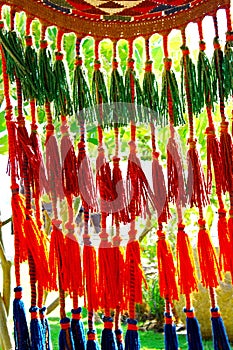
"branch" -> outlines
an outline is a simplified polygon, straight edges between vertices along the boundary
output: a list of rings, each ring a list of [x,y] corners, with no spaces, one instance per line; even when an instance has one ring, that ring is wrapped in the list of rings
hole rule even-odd
[[[9,332],[7,325],[7,318],[5,306],[2,298],[0,294],[0,337],[2,341],[3,350],[6,350],[13,349],[13,344],[12,344]]]
[[[140,241],[138,242],[142,242],[142,241],[146,236],[153,228],[153,226],[149,226],[151,227],[145,227],[141,234],[140,235],[138,240]]]
[[[3,298],[2,298],[4,302],[7,315],[9,314],[10,303],[11,291],[11,261],[7,260],[3,246],[1,242],[0,243],[0,259],[2,264],[3,276]]]
[[[7,224],[12,221],[12,220],[11,216],[10,218],[4,221],[0,221],[0,227],[2,227],[6,225]]]

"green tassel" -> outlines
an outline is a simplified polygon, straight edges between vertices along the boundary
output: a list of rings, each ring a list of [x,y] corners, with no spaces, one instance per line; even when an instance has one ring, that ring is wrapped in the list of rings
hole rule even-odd
[[[177,126],[185,123],[183,116],[182,105],[180,99],[178,86],[176,78],[174,72],[170,69],[166,69],[166,65],[171,65],[171,59],[167,58],[164,59],[165,67],[164,71],[163,69],[162,78],[162,83],[161,98],[160,105],[161,115],[163,119],[160,118],[160,124],[163,126],[167,125],[168,121],[169,112],[168,111],[169,98],[168,94],[168,90],[169,88],[172,106],[173,120],[174,126]]]
[[[114,59],[113,62],[113,68],[111,73],[110,88],[110,102],[112,107],[113,113],[113,117],[114,123],[116,123],[118,127],[122,126],[127,124],[126,111],[126,107],[124,103],[125,101],[125,89],[122,75],[119,72],[117,68],[117,64],[118,64],[116,59]]]
[[[54,100],[55,92],[55,78],[53,74],[51,53],[49,49],[47,47],[47,43],[44,39],[44,41],[41,41],[41,46],[39,52],[39,76],[41,89],[41,93],[44,99],[42,104],[44,104],[46,101],[51,102]]]
[[[215,99],[217,100],[217,92],[218,90],[220,100],[224,101],[224,84],[223,65],[223,52],[220,47],[219,43],[219,40],[216,36],[214,39],[214,45],[219,45],[219,47],[215,48],[214,53],[212,60],[213,81],[213,90]]]
[[[225,46],[223,62],[223,66],[224,84],[224,88],[225,86],[224,92],[225,98],[226,100],[233,95],[233,51],[231,45],[233,45],[229,42],[227,42]]]
[[[197,116],[201,111],[201,109],[199,99],[198,87],[196,73],[195,65],[193,63],[188,52],[188,54],[183,55],[182,59],[181,60],[181,84],[182,98],[183,110],[185,111],[186,102],[185,101],[185,69],[184,64],[185,66],[185,59],[186,61],[186,67],[187,71],[188,81],[190,96],[190,101],[192,109],[193,114]],[[188,47],[184,46],[181,46],[181,50],[184,51],[189,51]]]
[[[37,100],[39,104],[43,103],[43,98],[41,92],[40,82],[39,77],[39,70],[37,54],[36,50],[30,45],[27,45],[25,51],[25,63],[30,73],[30,77],[33,83],[33,86],[28,86],[28,90],[25,91],[25,98],[29,100],[30,99],[35,99]],[[31,36],[26,36],[26,41],[31,39]]]
[[[199,100],[200,106],[202,109],[205,105],[210,106],[213,108],[214,97],[213,92],[214,89],[212,84],[213,80],[213,75],[212,68],[210,64],[209,60],[206,54],[203,50],[200,50],[198,57],[197,67],[198,77],[198,82]],[[204,42],[200,42],[203,43],[204,45]]]
[[[53,70],[55,78],[55,94],[54,98],[55,114],[57,118],[60,115],[66,116],[67,115],[72,115],[73,111],[72,104],[70,96],[70,91],[67,79],[67,75],[62,57],[63,57],[63,54],[59,52],[56,52],[56,60],[54,64],[54,70]]]
[[[132,120],[135,122],[139,121],[140,122],[144,122],[143,113],[143,106],[144,102],[142,90],[140,86],[140,84],[135,72],[132,66],[130,66],[130,63],[134,64],[134,59],[130,58],[129,60],[128,58],[128,66],[125,75],[125,102],[129,104],[130,104],[134,103],[134,105],[128,108],[128,121]],[[131,91],[133,87],[134,91]]]
[[[92,96],[96,113],[97,119],[99,125],[107,126],[111,126],[112,123],[110,113],[108,95],[103,73],[100,70],[100,61],[96,59],[94,63],[96,67],[97,66],[93,73],[92,84]],[[101,112],[100,109],[100,104],[101,106]]]
[[[95,118],[94,110],[90,92],[87,82],[84,75],[84,72],[81,65],[82,61],[81,57],[77,57],[77,62],[80,62],[80,64],[78,63],[75,68],[74,72],[73,87],[73,101],[74,111],[76,114],[79,121],[81,117],[82,122],[94,122]]]
[[[146,108],[144,111],[145,114],[148,114],[148,118],[151,121],[157,121],[159,114],[159,100],[158,87],[155,75],[151,70],[146,70],[144,76],[143,83],[143,87],[144,105]],[[152,65],[152,61],[147,61],[145,66],[150,66]],[[149,117],[150,114],[150,118]]]

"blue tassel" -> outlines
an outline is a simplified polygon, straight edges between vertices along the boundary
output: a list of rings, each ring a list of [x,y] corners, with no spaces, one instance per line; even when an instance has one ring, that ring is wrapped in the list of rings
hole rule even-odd
[[[19,286],[13,289],[16,294],[13,303],[13,311],[14,327],[14,331],[15,349],[18,350],[26,350],[30,349],[30,341],[28,328],[26,318],[25,310],[23,301],[21,300],[22,294],[22,287]]]
[[[123,333],[121,329],[116,329],[115,331],[117,346],[118,350],[124,350],[122,338],[123,338],[122,335]]]
[[[186,314],[186,329],[187,333],[188,349],[191,350],[203,350],[203,347],[201,334],[199,324],[194,314],[193,310],[187,310],[185,307],[184,311]]]
[[[94,330],[89,330],[87,333],[88,337],[86,350],[100,350],[99,344],[98,343],[96,339],[96,331]]]
[[[104,350],[117,350],[117,346],[115,334],[112,330],[113,322],[112,324],[113,320],[111,317],[107,317],[105,315],[103,319],[104,323],[104,329],[102,330],[101,345],[101,349]],[[110,323],[109,328],[107,324],[107,323]]]
[[[45,316],[46,307],[42,307],[39,311],[40,315],[40,319],[43,331],[43,335],[44,339],[45,350],[50,350],[52,349],[51,342],[51,336],[50,329],[49,325],[48,320]]]
[[[166,313],[165,314],[165,324],[164,328],[165,344],[165,350],[178,350],[178,341],[176,331],[176,327],[172,322],[172,317],[170,314]]]
[[[84,327],[82,320],[80,319],[81,317],[80,315],[82,310],[80,306],[79,308],[71,310],[72,315],[71,326],[74,342],[75,350],[84,350],[86,346],[86,340],[85,336]]]
[[[74,346],[74,342],[70,324],[70,319],[67,317],[65,317],[60,320],[60,322],[61,328],[59,336],[59,350],[75,350]]]
[[[231,349],[226,331],[224,324],[217,307],[211,309],[211,313],[212,315],[211,319],[212,325],[212,332],[213,336],[214,350],[229,350]]]
[[[43,331],[41,323],[37,316],[38,307],[34,306],[30,308],[29,311],[32,315],[31,316],[30,328],[31,338],[31,350],[44,350],[44,342]]]
[[[140,348],[140,341],[137,329],[137,320],[133,319],[129,318],[131,319],[127,319],[128,327],[125,338],[125,350],[139,350]]]

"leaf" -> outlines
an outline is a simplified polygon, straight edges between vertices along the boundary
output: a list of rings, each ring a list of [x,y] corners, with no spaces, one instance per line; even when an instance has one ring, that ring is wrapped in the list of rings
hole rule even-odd
[[[1,137],[0,138],[0,154],[2,154],[3,155],[8,153],[8,137],[9,136],[5,135]]]
[[[206,220],[208,229],[210,230],[213,223],[214,216],[214,212],[212,207],[210,204],[207,208],[206,213]]]
[[[87,138],[87,142],[94,144],[94,145],[98,145],[98,141],[97,138]]]

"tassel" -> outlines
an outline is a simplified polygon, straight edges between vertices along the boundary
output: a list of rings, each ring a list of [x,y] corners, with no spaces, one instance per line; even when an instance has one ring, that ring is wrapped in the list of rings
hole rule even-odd
[[[85,336],[84,327],[83,323],[81,319],[81,312],[82,310],[80,306],[79,308],[71,310],[72,316],[71,324],[71,328],[73,336],[74,342],[74,346],[75,350],[85,350],[86,346],[86,341]]]
[[[213,340],[214,350],[218,350],[221,349],[226,350],[230,350],[231,348],[228,338],[223,321],[221,317],[217,307],[213,308],[211,308],[211,313],[212,317],[211,318],[212,326]]]
[[[172,203],[179,202],[184,207],[186,203],[186,194],[184,176],[183,171],[183,167],[181,159],[181,155],[179,153],[179,147],[173,135],[169,138],[167,146],[167,167],[168,189],[168,201]],[[171,133],[174,133],[173,127],[171,124]]]
[[[233,94],[233,51],[231,45],[232,45],[230,40],[229,42],[227,39],[224,51],[223,64],[224,85],[224,91],[225,99],[228,100]]]
[[[77,198],[79,191],[78,185],[77,164],[76,157],[74,148],[72,140],[68,132],[70,127],[67,124],[66,117],[61,117],[62,121],[62,125],[60,129],[62,134],[61,143],[61,150],[62,172],[62,181],[64,193],[66,197],[73,195]]]
[[[178,279],[178,283],[180,287],[180,293],[182,294],[189,295],[194,291],[198,290],[197,282],[197,278],[195,268],[193,253],[190,243],[188,235],[184,231],[185,226],[182,224],[178,224],[177,243],[176,249],[177,255],[177,263]]]
[[[231,242],[233,239],[233,211],[231,208],[229,211],[228,227],[228,229],[230,237]]]
[[[194,314],[193,310],[190,310],[184,309],[184,311],[186,314],[186,330],[187,334],[186,337],[188,342],[188,346],[189,350],[203,350],[202,338],[201,336],[200,327],[198,322]]]
[[[111,248],[112,252],[111,277],[112,275],[112,287],[114,291],[115,295],[115,299],[117,303],[114,307],[115,308],[120,302],[121,308],[121,310],[124,309],[123,287],[124,279],[124,254],[123,250],[124,249],[119,246],[120,243],[117,238],[122,239],[118,236],[114,236],[116,237],[113,237],[113,242],[114,246]]]
[[[168,202],[167,193],[165,183],[164,175],[162,167],[158,160],[159,156],[159,152],[153,152],[152,171],[153,189],[155,198],[157,198],[156,204],[156,208],[158,217],[161,222],[167,222],[167,221],[170,216]]]
[[[173,123],[174,127],[185,123],[183,118],[182,107],[179,96],[178,86],[174,72],[171,69],[172,62],[171,59],[166,57],[164,60],[164,66],[165,68],[162,74],[162,86],[160,106],[161,112],[162,117],[163,115],[163,120],[159,120],[161,125],[166,125],[168,120],[168,114],[171,120],[169,120]]]
[[[233,268],[232,253],[232,249],[231,238],[228,229],[226,218],[226,211],[222,209],[219,209],[218,214],[219,212],[218,227],[219,251],[219,264],[220,270],[224,270],[224,272],[225,272],[229,271],[231,274],[232,279],[233,277]]]
[[[15,298],[13,302],[13,311],[14,329],[14,333],[15,347],[20,350],[23,349],[30,349],[30,344],[29,333],[27,324],[25,311],[24,304],[21,298],[22,298],[22,287],[18,286],[19,287],[14,288],[15,296]]]
[[[54,100],[55,96],[55,77],[53,73],[52,64],[52,59],[50,50],[48,48],[48,44],[46,40],[41,40],[40,44],[39,57],[39,74],[41,93],[43,97],[43,104],[47,102],[51,102]]]
[[[156,121],[158,120],[159,112],[159,101],[158,86],[155,75],[152,71],[152,65],[153,61],[149,60],[147,60],[145,64],[145,72],[143,80],[143,89],[144,107],[149,110],[148,111],[143,111],[146,113],[150,116],[150,120],[148,117],[148,121]]]
[[[67,273],[67,279],[68,289],[71,294],[74,290],[79,296],[82,296],[84,291],[83,287],[83,283],[81,263],[80,248],[79,243],[74,233],[74,225],[72,224],[67,223],[65,226],[68,231],[70,232],[65,235],[65,253]]]
[[[45,350],[52,350],[51,339],[51,333],[49,325],[48,320],[45,316],[46,307],[43,307],[39,309],[40,319],[43,331],[43,335],[44,339]]]
[[[159,277],[160,295],[165,298],[168,297],[172,300],[178,300],[178,293],[176,281],[175,277],[176,273],[171,249],[170,245],[165,238],[165,235],[162,230],[158,230],[157,233],[158,237],[157,246],[158,270]]]
[[[29,311],[31,314],[30,330],[31,334],[31,350],[44,350],[44,338],[43,329],[41,323],[38,319],[37,313],[38,309],[36,306],[29,308]]]
[[[114,112],[113,119],[113,123],[119,127],[127,124],[127,120],[126,120],[125,116],[127,116],[126,109],[127,108],[124,103],[125,101],[125,89],[122,75],[119,72],[117,68],[118,68],[118,63],[116,59],[114,58],[112,62],[112,69],[110,83],[110,90],[109,99],[111,103],[111,108],[112,108]]]
[[[120,350],[124,350],[123,341],[122,330],[120,329],[116,329],[115,332],[116,337],[117,349]]]
[[[141,304],[142,302],[142,281],[144,282],[145,286],[147,286],[142,267],[141,263],[140,254],[140,249],[138,241],[131,241],[127,243],[126,251],[125,270],[125,285],[124,283],[125,297],[126,301],[130,301],[131,290],[132,286],[131,285],[132,281],[134,281],[134,302],[137,303]]]
[[[230,135],[228,131],[228,126],[230,124],[226,121],[222,121],[221,123],[220,144],[221,152],[222,166],[223,192],[225,193],[226,191],[231,192],[233,191],[233,180],[232,176],[233,168],[233,155],[232,157],[233,151],[232,140]]]
[[[217,99],[217,91],[219,94],[219,98],[222,102],[224,99],[224,84],[223,65],[223,53],[220,46],[218,37],[215,37],[213,42],[214,46],[214,53],[212,61],[213,73],[213,91],[215,94],[216,101]]]
[[[60,280],[62,290],[66,290],[67,284],[67,271],[66,262],[64,258],[65,246],[65,242],[63,234],[60,228],[59,227],[61,223],[61,221],[57,220],[53,220],[52,224],[52,228],[50,244],[49,261],[50,274],[51,280],[51,284],[50,289],[53,290],[58,290],[57,281],[57,276],[59,271],[59,282]]]
[[[96,331],[94,330],[89,330],[87,333],[88,338],[87,343],[86,350],[100,350],[99,344],[98,343],[96,339]]]
[[[200,219],[198,222],[200,229],[199,229],[197,246],[198,250],[199,263],[201,274],[201,281],[204,287],[217,287],[219,283],[218,282],[218,275],[221,280],[221,273],[215,251],[210,240],[209,232],[205,228],[205,221]]]
[[[136,145],[134,141],[130,141],[129,144],[130,148],[130,152],[128,160],[127,177],[127,187],[129,207],[130,214],[132,215],[145,217],[149,213],[148,200],[154,209],[156,208],[156,202],[157,200],[153,194],[145,174],[141,167],[140,161],[136,154]],[[133,201],[135,205],[135,208],[131,208],[131,204]]]
[[[87,123],[93,123],[95,119],[94,117],[95,115],[89,87],[85,78],[83,69],[82,68],[82,59],[79,55],[76,59],[75,65],[76,65],[74,72],[73,89],[73,98],[74,112],[75,112],[80,123],[84,123],[84,121]]]
[[[178,341],[176,332],[176,328],[175,324],[173,324],[171,315],[167,313],[165,313],[165,323],[164,328],[165,346],[165,350],[178,350]]]
[[[84,204],[85,205],[83,206],[92,211],[98,211],[98,205],[96,191],[94,184],[93,172],[90,164],[90,160],[85,150],[85,142],[81,141],[78,144],[79,151],[78,156],[77,162],[78,176],[78,180],[80,195]]]
[[[55,116],[58,117],[59,115],[64,116],[69,115],[71,116],[73,112],[71,100],[69,91],[69,87],[67,79],[68,75],[65,68],[63,60],[63,55],[60,51],[55,53],[56,59],[54,66],[53,73],[55,77],[55,93],[54,100],[55,112]]]
[[[131,319],[127,319],[128,326],[127,329],[125,337],[125,350],[140,350],[140,341],[138,333],[137,320],[133,319],[129,318]]]
[[[70,319],[67,317],[65,317],[60,320],[60,322],[61,328],[59,336],[59,350],[75,350],[73,338],[70,325]]]
[[[198,207],[207,205],[208,201],[207,190],[203,171],[198,153],[196,149],[196,141],[190,141],[190,148],[188,152],[188,179],[187,183],[188,193],[188,199],[189,197],[191,207],[195,206],[194,205]]]
[[[102,330],[101,345],[101,350],[117,350],[117,347],[115,335],[112,329],[113,327],[113,319],[110,317],[104,316],[103,320],[104,324],[104,329]]]
[[[83,254],[83,276],[85,283],[88,302],[88,307],[91,309],[97,310],[99,306],[99,297],[98,288],[97,269],[96,252],[94,247],[89,245],[84,245]]]

